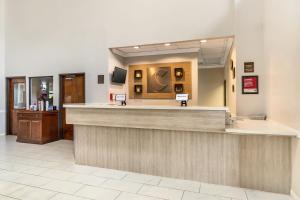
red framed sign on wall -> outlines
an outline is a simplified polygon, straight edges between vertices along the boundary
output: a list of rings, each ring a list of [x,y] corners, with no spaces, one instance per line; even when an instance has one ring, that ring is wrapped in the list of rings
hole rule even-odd
[[[242,94],[259,94],[259,80],[258,76],[243,76],[242,79]]]

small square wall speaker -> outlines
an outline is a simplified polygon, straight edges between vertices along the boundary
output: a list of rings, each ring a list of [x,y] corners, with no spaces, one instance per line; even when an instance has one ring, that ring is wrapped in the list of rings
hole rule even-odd
[[[98,84],[104,84],[104,75],[98,75]]]

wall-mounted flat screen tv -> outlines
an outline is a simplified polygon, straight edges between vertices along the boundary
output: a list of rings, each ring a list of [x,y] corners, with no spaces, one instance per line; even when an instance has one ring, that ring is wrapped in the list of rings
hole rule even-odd
[[[127,70],[117,67],[115,67],[115,68],[112,75],[112,82],[115,83],[124,84],[126,82]]]

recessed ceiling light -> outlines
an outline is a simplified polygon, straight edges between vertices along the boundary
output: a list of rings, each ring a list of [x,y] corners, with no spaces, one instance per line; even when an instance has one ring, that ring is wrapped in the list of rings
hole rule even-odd
[[[166,43],[163,45],[167,46],[171,46],[171,43]]]
[[[208,40],[202,40],[199,42],[204,43],[208,42],[206,41]]]
[[[135,49],[139,49],[141,47],[137,46],[132,47]]]

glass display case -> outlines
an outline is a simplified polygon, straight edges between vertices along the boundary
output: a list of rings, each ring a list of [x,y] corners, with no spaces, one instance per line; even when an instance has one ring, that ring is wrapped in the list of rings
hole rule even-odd
[[[13,85],[14,90],[13,94],[14,98],[14,109],[25,109],[26,107],[26,86],[24,82],[14,82]]]
[[[29,79],[30,83],[30,105],[34,105],[38,106],[39,104],[39,102],[43,102],[44,105],[48,104],[47,107],[53,107],[53,78],[52,76],[49,76],[45,77],[33,77]]]

